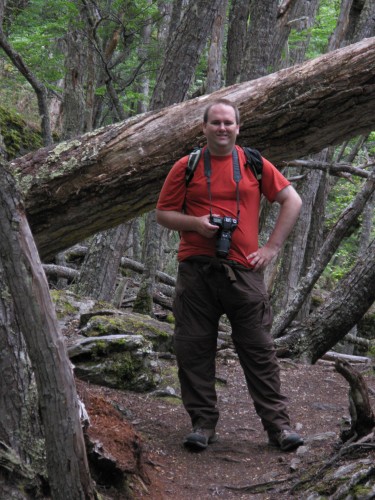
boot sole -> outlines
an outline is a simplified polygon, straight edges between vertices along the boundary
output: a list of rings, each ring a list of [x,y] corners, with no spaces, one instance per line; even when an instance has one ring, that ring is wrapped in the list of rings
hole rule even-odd
[[[282,451],[291,451],[298,448],[298,447],[303,445],[304,443],[304,441],[302,440],[291,443],[288,443],[283,446],[276,442],[270,441],[268,443],[269,446],[274,448],[278,448]]]
[[[186,439],[183,443],[184,447],[192,451],[201,451],[207,448],[208,444],[212,444],[218,440],[218,438],[216,435],[211,438],[208,439],[208,442],[204,443],[200,441]]]

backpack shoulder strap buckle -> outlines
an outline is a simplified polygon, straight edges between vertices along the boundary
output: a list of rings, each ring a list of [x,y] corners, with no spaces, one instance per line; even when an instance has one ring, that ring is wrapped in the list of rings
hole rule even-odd
[[[194,172],[199,161],[201,155],[202,149],[198,147],[196,147],[189,155],[188,162],[185,174],[185,182],[187,187],[191,180],[194,175]]]

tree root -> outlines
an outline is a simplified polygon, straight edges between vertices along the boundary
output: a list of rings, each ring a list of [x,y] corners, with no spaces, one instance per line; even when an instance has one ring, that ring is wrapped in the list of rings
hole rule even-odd
[[[269,482],[246,485],[238,487],[234,486],[224,485],[225,489],[241,492],[252,493],[264,493],[264,492],[275,488],[275,486],[282,484],[290,480],[290,478],[285,478],[285,479],[269,481]]]

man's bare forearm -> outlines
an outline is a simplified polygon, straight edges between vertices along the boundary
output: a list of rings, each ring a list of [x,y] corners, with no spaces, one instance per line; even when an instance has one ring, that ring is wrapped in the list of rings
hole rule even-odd
[[[199,217],[189,215],[175,211],[166,211],[156,209],[156,219],[159,224],[172,230],[181,231],[194,231],[208,238],[212,237],[216,234],[218,227],[209,223],[209,214]]]

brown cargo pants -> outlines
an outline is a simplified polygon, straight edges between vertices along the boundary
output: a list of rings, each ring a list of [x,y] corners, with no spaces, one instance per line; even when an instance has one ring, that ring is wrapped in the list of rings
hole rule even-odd
[[[223,263],[217,260],[204,257],[197,257],[181,262],[179,266],[173,310],[176,320],[174,342],[183,404],[191,419],[193,427],[215,428],[219,417],[215,384],[215,362],[219,319],[225,312],[231,324],[233,340],[245,377],[249,393],[265,430],[278,430],[289,428],[290,422],[286,407],[286,398],[280,393],[280,377],[278,364],[272,338],[270,334],[272,315],[262,273],[251,271],[239,265]]]

